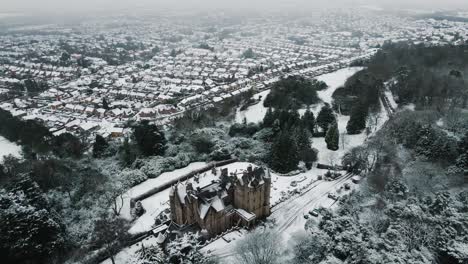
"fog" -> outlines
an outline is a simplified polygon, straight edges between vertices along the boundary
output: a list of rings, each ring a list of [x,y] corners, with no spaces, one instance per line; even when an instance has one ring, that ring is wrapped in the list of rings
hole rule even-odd
[[[409,8],[413,9],[415,8],[427,10],[436,9],[464,9],[468,8],[468,0],[0,0],[0,13],[11,12],[38,13],[36,12],[59,13],[109,12],[134,12],[142,10],[147,11],[162,12],[167,10],[178,11],[215,9],[234,10],[264,10],[275,9],[280,10],[286,8],[292,10],[303,10],[306,8],[369,5],[384,8],[400,8],[404,9]]]

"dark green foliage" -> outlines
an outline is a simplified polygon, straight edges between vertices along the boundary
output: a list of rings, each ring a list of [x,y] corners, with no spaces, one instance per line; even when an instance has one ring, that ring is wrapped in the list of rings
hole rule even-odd
[[[395,95],[397,102],[406,103],[414,103],[419,107],[435,107],[439,109],[448,106],[453,106],[466,107],[468,103],[468,94],[465,77],[462,73],[468,69],[468,45],[452,46],[436,46],[426,47],[423,45],[416,45],[405,43],[386,43],[380,51],[369,62],[367,71],[378,79],[387,80],[396,76],[397,82],[392,84],[390,88]]]
[[[315,131],[316,122],[314,114],[310,110],[308,107],[307,109],[303,116],[302,117],[302,124],[307,128],[309,132],[313,134]]]
[[[264,119],[263,127],[270,127],[275,129],[273,130],[279,131],[279,129],[283,130],[287,130],[300,124],[301,121],[300,116],[298,112],[294,110],[276,109],[275,111],[271,112],[272,111],[267,111],[267,112]]]
[[[32,79],[26,79],[24,82],[24,86],[27,92],[28,91],[30,93],[36,93],[44,91],[50,88],[47,82],[39,81],[38,83],[36,80]]]
[[[108,147],[109,146],[105,138],[98,134],[96,134],[95,141],[93,145],[93,156],[96,157],[101,157],[105,151]]]
[[[197,152],[203,154],[207,154],[211,152],[215,144],[214,143],[208,136],[204,135],[194,135],[190,140],[190,142]]]
[[[229,136],[233,137],[235,136],[239,136],[250,137],[254,135],[260,129],[258,125],[254,123],[250,123],[246,124],[247,123],[238,124],[240,123],[234,123],[230,128],[229,132]]]
[[[60,157],[66,157],[70,156],[71,157],[78,158],[82,155],[85,148],[84,144],[82,143],[80,139],[73,135],[69,133],[63,133],[58,136],[53,138],[51,142],[53,149],[54,153],[55,153]]]
[[[316,162],[318,158],[318,150],[313,148],[307,148],[309,149],[304,149],[299,152],[299,159],[303,161],[305,163],[306,167],[306,168],[310,170],[312,168],[313,162]]]
[[[269,107],[263,119],[263,126],[266,127],[272,127],[275,120],[277,118],[274,113],[271,107]]]
[[[209,51],[214,51],[214,48],[205,43],[203,43],[199,45],[198,48],[202,49],[211,50]]]
[[[249,48],[243,52],[242,57],[246,59],[251,59],[256,57],[256,55],[253,51],[252,48]]]
[[[320,87],[319,83],[314,83],[308,80],[303,77],[297,76],[289,76],[289,77],[282,79],[274,84],[270,92],[265,99],[264,104],[265,107],[270,107],[288,109],[298,109],[305,105],[310,105],[319,102],[319,99],[317,95],[317,88],[316,86]]]
[[[329,125],[337,121],[336,120],[336,119],[332,109],[329,104],[325,104],[321,109],[318,115],[316,120],[316,124],[324,131],[328,131]]]
[[[110,109],[109,104],[106,98],[103,98],[102,102],[103,108],[103,109],[108,110]]]
[[[129,142],[128,138],[125,138],[125,139],[122,145],[119,150],[119,156],[121,163],[125,166],[129,166],[133,164],[133,163],[136,159],[138,155],[138,154],[134,146]]]
[[[166,148],[166,141],[165,137],[164,132],[160,131],[157,125],[151,124],[147,121],[143,121],[134,128],[134,136],[137,144],[142,154],[146,156],[159,155],[164,155]]]
[[[24,121],[18,118],[12,116],[10,112],[0,109],[0,134],[9,140],[13,142],[21,141],[22,145],[27,145],[31,147],[34,151],[39,152],[44,152],[49,150],[50,148],[47,143],[52,137],[52,135],[46,127],[36,121],[32,120]]]
[[[379,93],[383,88],[383,82],[365,69],[365,70],[360,71],[348,79],[343,87],[339,88],[333,93],[334,103],[334,108],[342,114],[349,114],[356,105],[362,105],[377,111],[380,104],[379,103]]]
[[[327,146],[328,149],[333,150],[335,151],[339,149],[339,132],[338,127],[336,122],[335,122],[330,125],[326,134],[325,139]]]
[[[229,148],[225,146],[223,146],[216,148],[210,155],[211,159],[216,160],[214,161],[219,161],[231,159],[231,153]]]
[[[293,135],[296,145],[299,152],[306,150],[311,148],[311,143],[310,138],[311,136],[309,132],[302,126],[295,127]]]
[[[64,250],[65,246],[64,232],[63,228],[53,212],[49,211],[47,201],[37,185],[29,178],[23,175],[7,193],[4,189],[0,189],[0,231],[0,254],[2,257],[2,263],[53,263],[52,261],[58,254]]]
[[[366,127],[366,121],[368,113],[368,107],[366,104],[362,103],[356,103],[353,107],[351,113],[351,115],[346,127],[347,131],[348,134],[352,135],[361,133]]]
[[[312,85],[311,82],[301,77],[296,76],[292,76],[281,80],[274,85],[271,91],[266,98],[264,104],[265,106],[279,108],[291,108],[295,109],[299,108],[304,104],[309,105],[318,101],[316,91]]]
[[[286,173],[296,169],[299,162],[298,148],[297,147],[294,138],[291,137],[291,133],[284,131],[279,134],[273,143],[269,157],[269,163],[272,169],[278,172],[282,173]]]

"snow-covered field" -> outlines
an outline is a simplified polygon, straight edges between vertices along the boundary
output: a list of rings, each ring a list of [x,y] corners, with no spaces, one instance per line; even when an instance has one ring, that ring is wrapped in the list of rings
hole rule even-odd
[[[3,137],[0,136],[0,162],[2,161],[4,156],[10,155],[10,154],[14,156],[19,157],[21,156],[21,147],[9,141]]]
[[[257,123],[263,120],[263,118],[267,112],[267,108],[264,107],[263,104],[266,97],[270,92],[270,90],[266,90],[266,91],[261,92],[253,96],[254,99],[259,99],[261,96],[261,100],[258,103],[247,108],[246,110],[240,111],[240,109],[237,109],[236,118],[236,122],[238,123],[242,123],[245,117],[246,118],[248,123],[249,122]]]

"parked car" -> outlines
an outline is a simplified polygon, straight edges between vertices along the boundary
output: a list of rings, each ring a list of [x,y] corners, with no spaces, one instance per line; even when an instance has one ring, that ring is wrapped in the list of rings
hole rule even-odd
[[[309,219],[309,215],[305,214],[304,213],[304,218],[307,219]]]
[[[317,209],[312,209],[314,210],[310,210],[309,213],[311,215],[315,217],[318,217],[319,215],[319,213]]]
[[[290,184],[290,186],[295,187],[297,186],[297,182],[296,181],[292,181]]]
[[[338,200],[338,198],[335,194],[331,193],[329,193],[328,196],[328,198],[335,200]]]

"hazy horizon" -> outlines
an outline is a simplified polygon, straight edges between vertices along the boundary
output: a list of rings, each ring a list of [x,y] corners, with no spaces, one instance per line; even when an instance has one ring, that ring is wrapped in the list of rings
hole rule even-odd
[[[416,8],[424,10],[439,9],[463,9],[468,8],[468,1],[464,0],[431,0],[427,1],[423,0],[383,0],[379,1],[375,0],[338,0],[318,1],[296,0],[238,0],[234,1],[224,0],[205,0],[201,1],[187,0],[174,0],[170,1],[154,0],[83,0],[79,1],[57,0],[44,0],[40,1],[26,0],[0,0],[0,5],[3,9],[0,13],[9,13],[13,12],[30,14],[41,13],[63,13],[74,13],[79,14],[93,12],[122,12],[153,11],[155,12],[168,10],[173,11],[198,11],[206,9],[220,9],[237,11],[240,10],[270,10],[275,9],[302,10],[306,8],[350,6],[355,6],[368,5],[385,8]]]

